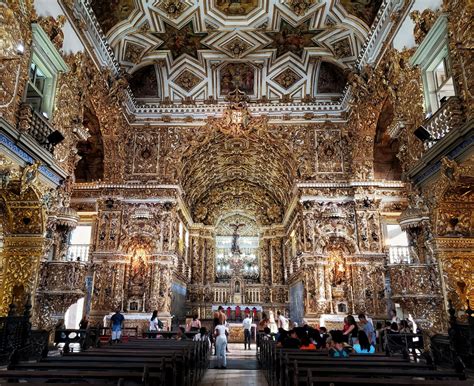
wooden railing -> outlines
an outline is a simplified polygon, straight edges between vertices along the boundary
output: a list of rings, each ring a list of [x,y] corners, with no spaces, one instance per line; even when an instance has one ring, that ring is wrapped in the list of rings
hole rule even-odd
[[[41,330],[32,330],[30,320],[31,302],[29,298],[24,307],[24,311],[22,315],[17,315],[17,307],[13,304],[10,305],[8,315],[0,318],[0,366],[8,365],[20,361],[37,360],[47,355],[49,335],[49,331]]]
[[[434,335],[430,340],[430,345],[431,353],[436,364],[445,365],[450,365],[458,369],[466,367],[474,370],[474,312],[470,307],[469,302],[467,302],[468,307],[466,311],[468,318],[467,323],[459,322],[456,316],[456,312],[450,301],[450,307],[448,311],[450,315],[450,325],[447,335],[441,334]]]
[[[403,263],[407,264],[411,263],[412,260],[410,255],[410,251],[408,246],[390,246],[389,249],[389,263],[392,264],[403,264]]]
[[[54,146],[48,139],[49,135],[53,133],[55,130],[48,120],[42,116],[37,112],[33,110],[32,106],[24,102],[21,106],[19,116],[18,128],[20,132],[25,132],[35,139],[39,145],[48,151],[53,153]]]
[[[452,96],[430,117],[425,121],[423,125],[430,134],[431,135],[431,139],[424,142],[424,148],[427,150],[434,146],[434,145],[451,131],[461,125],[464,121],[464,116],[461,107],[460,101],[458,97]]]

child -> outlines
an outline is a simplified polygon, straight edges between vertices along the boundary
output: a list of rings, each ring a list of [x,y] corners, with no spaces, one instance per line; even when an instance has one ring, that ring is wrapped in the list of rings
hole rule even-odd
[[[349,353],[345,350],[344,345],[344,337],[342,331],[338,330],[333,330],[335,331],[331,331],[332,345],[332,346],[329,350],[329,356],[333,358],[345,358],[349,357]]]

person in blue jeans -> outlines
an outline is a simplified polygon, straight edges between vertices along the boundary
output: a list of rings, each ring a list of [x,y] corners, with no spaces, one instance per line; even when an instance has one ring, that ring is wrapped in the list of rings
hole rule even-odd
[[[120,342],[121,335],[125,318],[120,312],[120,309],[117,309],[114,315],[113,314],[110,320],[111,326],[111,343],[116,343]]]

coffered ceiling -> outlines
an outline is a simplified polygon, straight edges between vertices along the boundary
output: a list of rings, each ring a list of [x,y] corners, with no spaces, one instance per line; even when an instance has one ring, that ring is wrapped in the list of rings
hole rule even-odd
[[[334,101],[339,99],[346,85],[345,74],[354,66],[382,4],[382,0],[120,0],[114,1],[90,0],[90,5],[122,71],[130,75],[129,83],[134,96],[139,104],[156,103],[163,105],[187,101],[210,104],[224,101],[227,94],[237,88],[245,92],[253,102],[290,100],[297,101]]]

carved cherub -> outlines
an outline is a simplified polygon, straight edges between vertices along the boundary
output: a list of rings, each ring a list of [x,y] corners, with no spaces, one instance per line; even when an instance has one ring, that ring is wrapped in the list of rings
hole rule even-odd
[[[39,167],[41,166],[41,162],[37,161],[31,165],[26,166],[23,170],[21,178],[20,189],[20,195],[24,193],[29,188],[37,181],[39,173]]]

